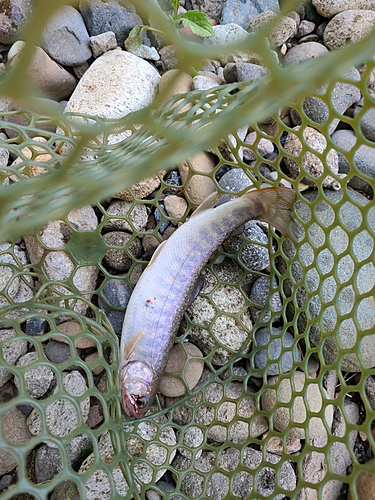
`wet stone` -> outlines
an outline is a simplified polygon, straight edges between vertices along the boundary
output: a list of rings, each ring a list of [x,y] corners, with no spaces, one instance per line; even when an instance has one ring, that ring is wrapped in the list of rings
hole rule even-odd
[[[125,280],[120,278],[121,279],[109,279],[105,284],[102,290],[102,294],[106,301],[98,294],[98,302],[99,308],[103,310],[106,314],[114,329],[117,334],[121,334],[123,321],[125,313],[125,309],[129,301],[133,289],[130,286]]]

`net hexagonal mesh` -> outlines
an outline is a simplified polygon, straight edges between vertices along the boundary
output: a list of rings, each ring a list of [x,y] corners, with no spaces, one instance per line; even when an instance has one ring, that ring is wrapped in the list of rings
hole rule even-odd
[[[359,80],[334,75],[324,87],[314,87],[288,101],[300,129],[285,124],[278,113],[273,114],[267,129],[251,119],[255,139],[251,147],[232,126],[232,136],[220,137],[220,123],[213,130],[211,149],[218,161],[211,173],[198,172],[190,161],[184,181],[161,172],[176,163],[175,148],[214,127],[222,115],[267,92],[255,84],[235,84],[175,97],[154,107],[148,123],[143,116],[106,122],[92,116],[83,125],[78,116],[59,117],[58,132],[40,131],[39,124],[56,123],[56,117],[41,116],[27,110],[16,114],[24,118],[24,124],[14,123],[15,112],[2,113],[1,127],[14,130],[13,137],[0,143],[16,161],[1,170],[2,221],[0,313],[0,476],[10,463],[14,463],[12,485],[0,494],[5,498],[113,498],[309,499],[352,490],[361,474],[371,470],[366,464],[374,449],[375,336],[374,269],[375,211],[373,204],[374,175],[360,161],[364,148],[374,147],[361,123],[374,102],[367,85],[375,65],[368,59]],[[204,286],[185,314],[176,342],[184,351],[185,363],[172,377],[182,385],[186,396],[175,397],[159,394],[150,414],[138,420],[125,419],[120,404],[118,373],[119,330],[123,309],[109,302],[105,289],[121,281],[130,291],[149,258],[139,241],[146,236],[160,242],[198,205],[189,196],[189,182],[199,174],[211,179],[221,194],[234,194],[221,179],[236,168],[253,187],[287,185],[298,193],[293,215],[299,226],[298,241],[291,242],[264,225],[230,237],[204,267]],[[337,84],[354,88],[364,99],[363,109],[353,117],[343,114],[331,103]],[[164,209],[165,196],[170,193],[187,201],[183,215],[171,218]],[[129,185],[150,175],[152,158],[156,186],[145,199]],[[351,148],[331,138],[330,126],[336,121],[356,138]],[[108,197],[115,187],[128,189],[123,213],[112,212]],[[193,360],[203,363],[203,373],[191,389],[184,376]],[[132,136],[117,144],[107,145],[107,135],[132,129]],[[312,100],[324,110],[321,124],[311,119]],[[153,223],[139,229],[136,215],[153,215]],[[107,237],[115,230],[127,235],[120,242]],[[128,178],[120,186],[121,166],[126,164]],[[273,155],[264,154],[264,140],[273,145]],[[189,351],[187,343],[197,345],[203,357]],[[58,225],[59,239],[52,237],[52,225]],[[116,260],[127,263],[116,271]],[[281,102],[273,95],[271,108]],[[194,144],[185,159],[197,151]]]

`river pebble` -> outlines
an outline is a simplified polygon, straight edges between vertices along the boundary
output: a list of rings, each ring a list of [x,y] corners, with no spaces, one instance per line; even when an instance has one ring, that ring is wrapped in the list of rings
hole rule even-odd
[[[24,377],[27,393],[36,398],[41,398],[48,390],[54,377],[54,372],[47,366],[41,365],[39,366],[35,366],[25,373]],[[19,358],[15,366],[26,366],[34,362],[38,360],[38,356],[36,352],[29,352]],[[15,386],[20,389],[18,378],[15,378]]]
[[[111,31],[115,34],[118,46],[122,47],[132,28],[143,24],[142,20],[131,3],[127,2],[120,3],[114,0],[103,2],[100,0],[80,0],[79,4],[79,8],[90,36],[96,36]],[[144,41],[147,39],[144,35]]]
[[[190,359],[186,364],[187,358],[187,353],[191,356],[198,357],[202,357],[202,353],[194,344],[188,343],[184,343],[184,345],[178,344],[174,345],[170,353],[165,370],[166,375],[162,377],[159,388],[160,392],[166,396],[171,397],[177,397],[185,395],[187,389],[193,389],[198,382],[203,372],[204,362],[198,359]],[[183,378],[169,375],[176,373],[181,373]]]
[[[224,2],[221,19],[221,24],[235,23],[246,29],[248,28],[252,20],[263,12],[268,11],[279,12],[279,2],[276,0],[261,0],[255,3],[250,0],[242,0],[239,2],[235,0],[228,0]]]
[[[330,50],[337,50],[342,48],[349,44],[359,41],[372,32],[375,26],[375,12],[372,10],[362,10],[355,9],[351,10],[346,10],[335,15],[326,26],[323,37],[325,46]]]
[[[327,141],[324,135],[311,127],[305,127],[303,130],[303,136],[304,140],[308,146],[319,154],[325,154],[325,163],[315,154],[310,151],[303,152],[303,146],[301,141],[298,136],[292,133],[288,133],[284,146],[285,150],[293,156],[300,156],[304,152],[302,161],[304,169],[313,177],[319,178],[323,177],[322,186],[338,190],[340,186],[339,182],[330,175],[329,172],[336,174],[338,173],[338,154],[335,150],[331,149],[326,152],[327,146]],[[295,179],[299,176],[300,170],[299,164],[291,158],[285,156],[284,161],[291,174],[292,178]],[[302,182],[309,185],[315,185],[314,181],[309,177],[303,177]],[[299,126],[294,129],[298,132],[301,127]]]
[[[55,61],[64,66],[78,66],[86,62],[92,55],[89,43],[89,36],[85,24],[81,15],[76,9],[69,5],[64,5],[57,10],[49,20],[40,37],[40,45]]]
[[[255,334],[255,342],[257,346],[267,346],[267,350],[257,350],[254,356],[254,367],[263,370],[267,364],[267,376],[271,376],[278,375],[281,367],[281,373],[289,373],[292,369],[294,360],[300,363],[301,359],[301,353],[296,345],[294,351],[286,349],[291,347],[294,341],[292,334],[287,331],[283,332],[283,329],[274,327],[271,333],[269,327],[264,327],[257,330]],[[258,376],[263,377],[263,373],[254,373],[253,376]],[[270,360],[277,360],[277,362],[272,364],[269,363]],[[271,340],[272,336],[278,336],[273,340]],[[283,353],[281,356],[281,350],[283,347]]]
[[[113,31],[108,31],[95,36],[91,36],[89,39],[90,46],[92,51],[93,57],[97,58],[107,52],[116,48],[117,46],[117,42],[116,37]]]
[[[113,327],[116,334],[120,335],[122,331],[123,320],[125,313],[125,309],[129,301],[132,292],[132,288],[120,275],[119,279],[109,279],[104,285],[102,289],[102,294],[98,296],[98,305],[106,314]]]
[[[0,9],[0,43],[6,45],[10,45],[18,40],[33,10],[33,0],[6,0]]]
[[[45,93],[52,98],[58,101],[69,98],[76,86],[76,80],[73,75],[63,68],[56,62],[40,47],[35,47],[32,59],[28,69],[28,75],[29,83],[35,90]],[[17,41],[12,46],[8,54],[8,58],[9,68],[16,64],[20,54],[26,43],[22,41]]]

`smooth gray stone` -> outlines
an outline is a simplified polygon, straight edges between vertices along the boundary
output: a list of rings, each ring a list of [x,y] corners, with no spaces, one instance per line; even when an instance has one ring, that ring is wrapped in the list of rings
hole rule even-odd
[[[40,38],[40,45],[55,61],[64,66],[79,66],[86,62],[92,55],[89,43],[89,36],[83,19],[80,13],[71,6],[66,5],[59,8],[49,20]]]
[[[272,11],[278,13],[279,11],[279,4],[278,0],[227,0],[223,8],[221,19],[221,24],[235,23],[246,29],[247,29],[252,20],[260,14],[266,11]]]

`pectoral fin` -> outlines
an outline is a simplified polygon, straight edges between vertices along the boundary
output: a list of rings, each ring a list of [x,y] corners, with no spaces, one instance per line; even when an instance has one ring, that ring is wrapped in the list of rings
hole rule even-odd
[[[204,283],[204,277],[201,273],[191,290],[191,294],[187,305],[187,308],[190,307],[193,302],[197,296],[200,292],[203,287]]]
[[[142,330],[133,336],[127,344],[124,349],[124,359],[128,359],[133,352],[136,346],[145,332],[145,331],[144,327]]]
[[[219,193],[215,192],[209,195],[197,208],[191,216],[190,218],[207,210],[210,209],[214,208],[217,203],[219,199]]]

